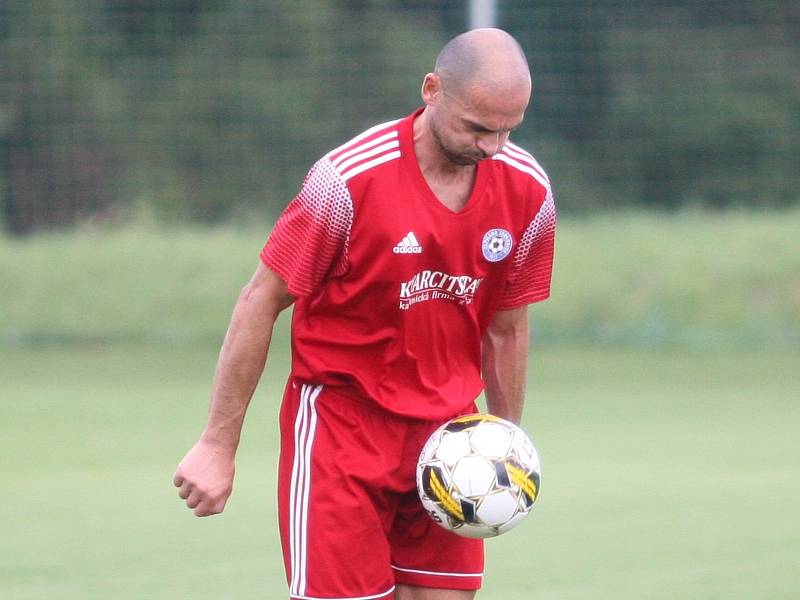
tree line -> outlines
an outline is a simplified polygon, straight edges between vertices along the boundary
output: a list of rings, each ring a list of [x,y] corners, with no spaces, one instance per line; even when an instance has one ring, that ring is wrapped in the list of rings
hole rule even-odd
[[[13,0],[0,4],[0,219],[7,230],[21,234],[89,219],[124,220],[145,212],[162,221],[215,222],[273,218],[297,189],[308,166],[321,155],[369,125],[410,113],[419,103],[419,86],[442,44],[465,27],[464,2],[283,0],[265,3],[252,0],[73,0],[29,2]],[[800,11],[793,2],[580,1],[571,2],[500,2],[499,24],[521,40],[534,73],[534,96],[525,125],[515,134],[517,142],[532,151],[551,174],[562,211],[579,213],[621,206],[784,206],[798,201],[800,141],[800,35]]]

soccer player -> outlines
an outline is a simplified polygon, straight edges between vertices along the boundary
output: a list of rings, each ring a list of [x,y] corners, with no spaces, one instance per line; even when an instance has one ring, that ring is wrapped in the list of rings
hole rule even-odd
[[[198,517],[221,513],[232,490],[235,454],[246,409],[264,367],[275,319],[292,304],[292,370],[285,389],[280,417],[279,523],[290,598],[298,599],[468,600],[480,586],[483,572],[483,540],[461,538],[436,525],[424,511],[415,488],[415,465],[424,440],[446,419],[476,411],[475,400],[484,388],[489,412],[518,423],[523,409],[529,340],[527,305],[549,297],[556,215],[548,177],[531,154],[509,141],[509,134],[522,123],[531,93],[531,78],[522,49],[510,35],[498,29],[478,29],[460,35],[447,43],[421,85],[424,107],[404,118],[375,126],[325,155],[311,168],[298,194],[281,215],[260,255],[260,265],[239,296],[219,358],[207,424],[202,436],[180,463],[173,479],[180,496]]]

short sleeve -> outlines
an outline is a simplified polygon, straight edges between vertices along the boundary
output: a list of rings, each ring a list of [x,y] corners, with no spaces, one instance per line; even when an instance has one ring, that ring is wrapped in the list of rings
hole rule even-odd
[[[556,222],[556,210],[552,192],[548,186],[547,195],[538,212],[526,229],[518,245],[499,308],[506,310],[547,299],[550,294]]]
[[[346,185],[326,156],[318,161],[308,173],[298,194],[282,213],[260,255],[262,262],[282,278],[287,284],[289,292],[298,297],[307,296],[319,288],[326,278],[345,272],[347,267],[347,243],[353,219],[352,199]]]

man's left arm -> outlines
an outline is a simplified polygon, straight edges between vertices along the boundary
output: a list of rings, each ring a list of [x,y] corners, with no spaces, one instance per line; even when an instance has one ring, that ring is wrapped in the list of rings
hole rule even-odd
[[[516,308],[497,311],[487,329],[482,341],[482,371],[488,412],[494,415],[519,424],[521,420],[526,390],[526,381],[527,359],[529,348],[529,332],[528,305]]]

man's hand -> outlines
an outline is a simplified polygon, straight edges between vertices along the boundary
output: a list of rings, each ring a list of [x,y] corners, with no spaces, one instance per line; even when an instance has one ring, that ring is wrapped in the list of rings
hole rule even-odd
[[[179,464],[173,479],[174,485],[179,488],[178,495],[185,500],[188,508],[193,509],[196,516],[203,517],[221,513],[232,491],[234,472],[234,454],[220,446],[200,439],[190,450]]]

